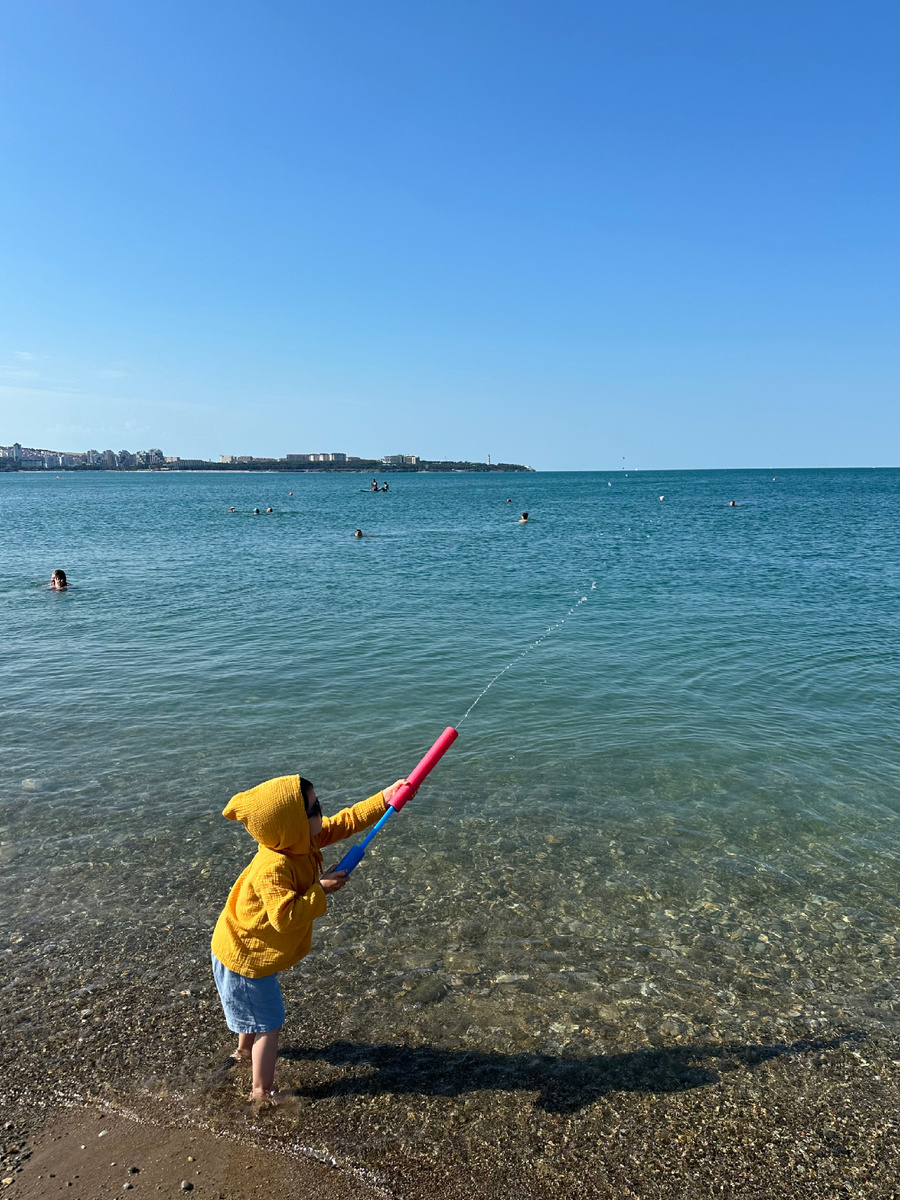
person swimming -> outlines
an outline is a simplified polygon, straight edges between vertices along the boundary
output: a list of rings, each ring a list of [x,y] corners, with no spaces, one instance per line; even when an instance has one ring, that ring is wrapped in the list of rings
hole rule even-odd
[[[376,492],[380,490],[377,479],[373,479],[371,485],[371,491]]]
[[[389,491],[389,485],[387,481],[385,481],[380,490],[383,492],[385,492]]]
[[[514,503],[513,502],[511,498],[510,498],[508,498],[506,502],[508,504]]]
[[[52,590],[67,590],[68,586],[67,576],[65,571],[61,569],[55,569],[52,573],[50,582],[48,586]]]
[[[274,509],[272,507],[268,507],[266,510],[267,515],[268,514],[272,514],[274,513]]]
[[[518,522],[516,523],[527,523],[529,515],[527,511],[523,512]]]
[[[262,515],[260,514],[260,510],[259,508],[255,508],[252,515]]]
[[[730,507],[735,507],[737,506],[735,501],[733,499],[729,504]]]
[[[236,513],[236,511],[237,511],[235,507],[230,507],[229,510],[230,513]]]
[[[361,538],[366,535],[364,535],[361,529],[356,529],[354,535],[355,538]]]

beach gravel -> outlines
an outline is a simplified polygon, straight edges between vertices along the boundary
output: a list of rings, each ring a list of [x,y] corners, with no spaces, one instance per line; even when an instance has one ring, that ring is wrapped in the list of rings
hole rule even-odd
[[[369,1001],[368,1019],[350,1018],[328,1002],[327,974],[297,973],[279,1070],[279,1086],[295,1090],[292,1103],[258,1113],[247,1106],[247,1069],[225,1065],[230,1046],[206,971],[200,931],[175,944],[186,967],[174,987],[170,973],[141,967],[155,949],[145,943],[118,948],[131,967],[114,969],[109,954],[70,934],[70,990],[91,987],[91,1021],[66,990],[49,987],[24,1021],[12,1022],[2,1048],[3,1119],[2,1200],[60,1195],[88,1200],[120,1190],[134,1165],[135,1195],[178,1194],[185,1178],[203,1198],[299,1197],[308,1194],[473,1200],[511,1190],[527,1200],[728,1197],[744,1200],[820,1200],[845,1196],[897,1198],[900,1117],[900,1042],[890,1029],[829,1021],[818,1031],[785,1022],[779,1035],[712,1037],[673,1029],[640,1040],[632,1027],[616,1041],[559,1033],[557,1050],[502,1048],[509,1031],[453,1030],[449,998]],[[420,1036],[389,1036],[405,1020]],[[36,972],[23,986],[40,987]]]
[[[180,1194],[183,1178],[206,1200],[214,1178],[226,1200],[250,1196],[257,1175],[292,1197],[331,1186],[405,1200],[479,1200],[512,1191],[523,1200],[683,1200],[722,1196],[742,1200],[826,1200],[846,1196],[897,1199],[900,1090],[896,917],[883,886],[864,917],[851,907],[852,886],[826,900],[752,872],[737,875],[738,899],[693,869],[661,895],[648,881],[672,860],[669,842],[638,840],[627,855],[603,857],[575,828],[563,827],[547,850],[577,864],[586,877],[577,904],[553,891],[559,868],[532,861],[536,833],[523,817],[514,839],[499,821],[450,821],[425,866],[425,847],[410,846],[406,859],[373,856],[355,888],[318,927],[313,954],[282,979],[288,1013],[276,1085],[294,1091],[292,1102],[260,1113],[248,1108],[249,1072],[227,1061],[231,1048],[209,969],[209,931],[235,872],[224,855],[191,859],[203,876],[200,905],[189,892],[191,845],[160,833],[152,854],[181,868],[150,868],[141,842],[125,837],[79,868],[65,867],[66,904],[47,914],[40,888],[17,890],[0,980],[0,1120],[3,1126],[0,1200],[45,1196],[50,1171],[71,1200],[82,1185],[78,1157],[106,1173],[84,1200],[120,1192],[134,1179],[133,1195]],[[494,844],[501,835],[521,848],[496,863]],[[214,1140],[208,1156],[192,1138]],[[59,1170],[46,1164],[66,1146]]]

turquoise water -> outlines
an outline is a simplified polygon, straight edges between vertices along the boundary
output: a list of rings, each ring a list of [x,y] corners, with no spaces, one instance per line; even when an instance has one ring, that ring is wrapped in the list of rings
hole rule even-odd
[[[3,640],[0,778],[1,901],[20,959],[72,970],[54,950],[58,934],[94,930],[107,975],[128,970],[152,946],[154,963],[206,988],[205,944],[219,907],[253,847],[219,812],[232,793],[276,774],[299,771],[315,781],[327,811],[370,794],[409,770],[445,725],[457,722],[487,681],[587,595],[561,626],[496,682],[461,727],[461,737],[414,803],[395,819],[319,928],[314,954],[286,980],[286,995],[328,995],[338,1033],[512,1050],[633,1047],[647,1041],[893,1023],[897,1001],[900,583],[896,538],[900,472],[886,470],[661,473],[397,476],[388,494],[367,495],[363,475],[0,475],[0,628]],[[44,587],[53,567],[67,570],[73,589],[57,595]]]

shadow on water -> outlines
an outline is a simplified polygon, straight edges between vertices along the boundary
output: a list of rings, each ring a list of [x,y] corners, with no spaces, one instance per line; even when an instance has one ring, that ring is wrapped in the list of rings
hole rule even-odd
[[[448,1051],[426,1046],[413,1048],[400,1045],[334,1042],[320,1049],[284,1047],[282,1057],[297,1061],[323,1061],[350,1069],[371,1068],[369,1072],[298,1090],[297,1094],[312,1099],[350,1095],[371,1095],[383,1093],[456,1096],[484,1089],[538,1091],[536,1106],[549,1112],[574,1112],[615,1091],[675,1093],[718,1083],[724,1074],[743,1068],[752,1068],[777,1058],[827,1051],[857,1040],[864,1035],[850,1033],[830,1039],[814,1039],[767,1045],[697,1043],[693,1045],[646,1049],[615,1055],[598,1055],[580,1059],[527,1054],[510,1055],[470,1051]]]

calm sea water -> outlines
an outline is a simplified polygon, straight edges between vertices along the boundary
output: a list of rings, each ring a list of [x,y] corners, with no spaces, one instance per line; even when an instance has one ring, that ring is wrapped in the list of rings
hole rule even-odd
[[[897,539],[900,472],[884,470],[661,473],[395,476],[389,494],[367,495],[365,475],[0,475],[0,739],[0,886],[9,931],[39,954],[58,930],[116,924],[188,977],[205,980],[206,939],[229,886],[253,847],[219,812],[231,794],[273,775],[298,771],[313,779],[327,810],[366,796],[409,770],[445,725],[455,723],[488,680],[586,595],[564,624],[496,683],[462,726],[460,739],[416,800],[392,823],[320,928],[315,952],[287,986],[314,992],[330,970],[329,1000],[350,1032],[365,1018],[367,1036],[522,1049],[628,1045],[655,1039],[893,1022],[897,1004],[900,602]],[[53,567],[67,570],[73,589],[56,595],[44,587]]]

